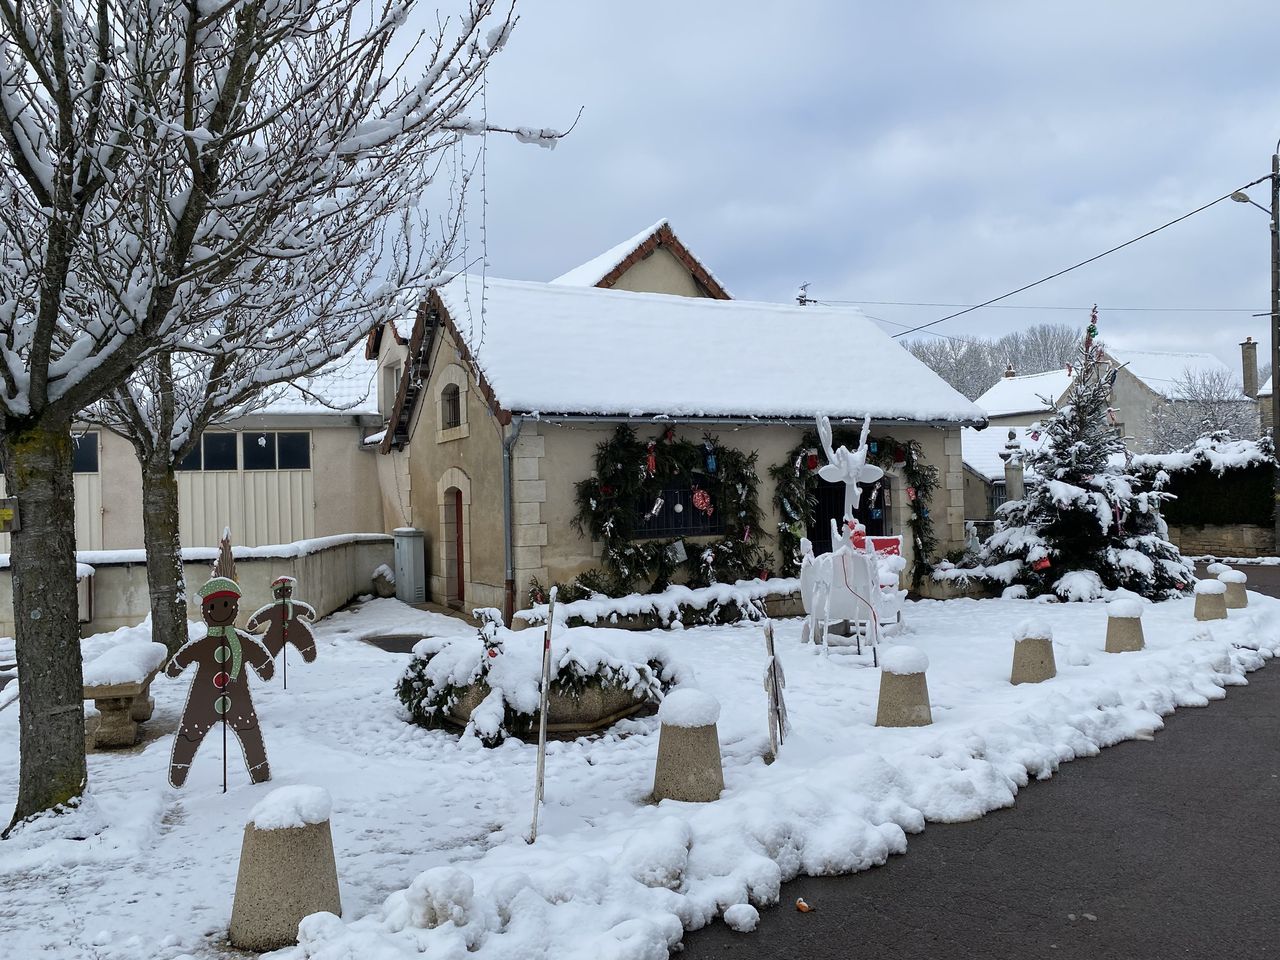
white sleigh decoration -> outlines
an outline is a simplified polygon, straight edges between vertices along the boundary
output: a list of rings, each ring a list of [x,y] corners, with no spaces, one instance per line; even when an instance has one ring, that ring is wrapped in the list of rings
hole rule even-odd
[[[855,533],[866,533],[854,515],[863,485],[877,482],[885,475],[882,469],[866,462],[870,417],[865,418],[858,445],[853,452],[842,446],[833,450],[829,418],[820,416],[816,426],[828,462],[817,471],[824,480],[845,483],[844,523],[840,526],[832,519],[832,553],[814,556],[811,542],[803,538],[800,577],[801,595],[806,615],[801,639],[830,645],[832,625],[843,624],[860,650],[863,639],[874,645],[887,628],[900,624],[906,591],[897,590],[898,574],[905,566],[903,558],[895,556],[882,557],[868,549],[854,546]]]

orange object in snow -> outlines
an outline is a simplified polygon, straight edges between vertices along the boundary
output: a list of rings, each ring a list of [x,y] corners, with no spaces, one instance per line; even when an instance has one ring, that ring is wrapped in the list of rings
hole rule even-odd
[[[812,912],[813,908],[802,898],[797,898],[796,903],[796,910],[803,913]]]

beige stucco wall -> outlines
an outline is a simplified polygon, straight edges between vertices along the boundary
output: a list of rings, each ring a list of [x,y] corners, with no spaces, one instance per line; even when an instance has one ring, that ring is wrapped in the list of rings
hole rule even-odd
[[[1167,402],[1164,397],[1150,388],[1125,368],[1120,368],[1111,396],[1111,401],[1117,425],[1121,427],[1130,449],[1136,452],[1147,452],[1152,448],[1153,411],[1157,406]]]
[[[464,561],[466,565],[462,606],[466,609],[485,606],[502,608],[505,580],[505,552],[502,509],[502,442],[504,431],[484,401],[473,379],[456,359],[456,345],[447,332],[443,333],[431,380],[419,399],[411,432],[412,441],[406,449],[411,525],[425,532],[432,602],[448,602],[446,565],[456,562],[446,536],[445,499],[449,489],[457,487],[464,493]],[[442,428],[440,391],[448,381],[460,384],[464,425],[447,431]],[[380,468],[384,480],[395,471],[385,465]],[[384,486],[384,498],[390,499]]]
[[[99,432],[99,469],[102,485],[103,549],[129,549],[142,546],[142,517],[141,468],[131,443],[123,437],[103,428]]]
[[[344,533],[385,532],[383,501],[378,494],[378,465],[376,456],[360,449],[360,440],[374,428],[357,424],[354,417],[261,417],[247,417],[218,427],[230,430],[300,430],[310,432],[312,441],[312,475],[314,510],[314,536],[321,537]],[[99,469],[102,485],[103,549],[130,549],[143,546],[141,470],[132,446],[127,440],[107,430],[100,430]]]
[[[302,557],[270,557],[236,560],[236,577],[243,591],[238,622],[243,627],[252,612],[271,601],[270,583],[280,575],[292,576],[299,581],[296,597],[312,605],[320,617],[329,614],[357,596],[371,592],[373,571],[381,564],[393,564],[393,544],[390,536],[334,544]],[[136,563],[101,562],[91,554],[84,558],[94,563],[92,620],[80,628],[83,636],[139,624],[150,613],[145,564],[139,554]],[[200,620],[198,588],[209,577],[210,561],[200,560],[183,563],[189,598],[188,619]],[[0,635],[13,635],[13,619],[11,570],[0,568]]]
[[[681,262],[663,246],[657,246],[649,256],[633,265],[613,285],[613,289],[695,297],[705,297],[710,295],[692,276]]]
[[[578,534],[571,525],[576,513],[575,484],[590,474],[597,445],[617,428],[615,424],[572,423],[563,425],[541,422],[524,426],[524,434],[538,437],[544,453],[539,460],[540,477],[546,494],[538,514],[545,528],[546,543],[540,550],[543,583],[566,580],[599,564],[599,545]],[[872,437],[891,435],[899,441],[918,440],[926,461],[938,467],[940,484],[931,509],[942,553],[963,544],[964,497],[959,430],[897,426],[872,431]],[[764,425],[738,427],[724,426],[710,429],[726,445],[758,455],[760,509],[765,519],[766,548],[775,556],[775,566],[780,565],[775,534],[779,520],[772,503],[776,487],[768,468],[783,461],[800,440],[803,426]],[[903,477],[890,475],[889,534],[904,535],[904,548],[910,562],[914,554],[907,522],[910,510]],[[699,426],[679,426],[676,435],[699,443],[706,428]],[[640,437],[658,436],[664,427],[658,424],[637,426]],[[518,600],[522,600],[527,587],[527,576],[517,582]]]
[[[964,516],[966,520],[992,520],[991,512],[989,508],[989,485],[986,479],[966,465],[963,470],[964,480]]]

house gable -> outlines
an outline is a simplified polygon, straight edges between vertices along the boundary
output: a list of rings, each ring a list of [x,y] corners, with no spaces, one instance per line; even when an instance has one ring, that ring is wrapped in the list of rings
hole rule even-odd
[[[626,241],[551,281],[554,285],[612,288],[628,291],[729,300],[733,298],[705,266],[678,238],[666,220],[662,220]]]

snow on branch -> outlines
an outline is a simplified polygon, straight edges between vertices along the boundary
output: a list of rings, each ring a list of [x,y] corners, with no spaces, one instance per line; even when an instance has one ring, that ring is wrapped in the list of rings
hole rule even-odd
[[[517,18],[511,0],[475,0],[418,36],[402,59],[389,58],[416,7],[412,0],[385,0],[372,11],[365,0],[157,0],[145,4],[55,0],[0,0],[0,298],[0,417],[76,412],[114,390],[100,415],[108,423],[165,435],[184,424],[197,428],[218,410],[250,403],[258,390],[314,371],[354,348],[373,325],[403,312],[406,291],[434,284],[453,260],[468,172],[452,158],[462,137],[491,131],[549,145],[561,136],[554,130],[492,125],[468,117],[483,88],[488,62],[508,40]],[[418,75],[408,74],[407,59],[426,55]],[[426,211],[437,193],[444,209]]]

